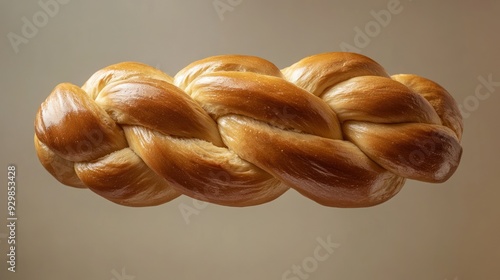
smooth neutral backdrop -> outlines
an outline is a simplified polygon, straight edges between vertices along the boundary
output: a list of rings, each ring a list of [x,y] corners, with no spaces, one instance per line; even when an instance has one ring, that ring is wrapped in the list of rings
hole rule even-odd
[[[500,280],[500,227],[499,148],[500,56],[499,51],[500,1],[416,1],[406,0],[348,1],[292,0],[270,1],[258,0],[124,1],[62,1],[47,14],[37,0],[22,1],[1,1],[0,6],[0,123],[1,225],[6,223],[7,165],[17,165],[17,265],[15,274],[7,271],[7,228],[0,225],[0,279],[140,280],[153,279],[302,279],[381,280],[394,279],[417,280]],[[78,190],[61,185],[47,173],[39,163],[33,147],[33,120],[39,105],[59,82],[70,82],[81,85],[96,70],[113,63],[132,60],[150,64],[172,75],[191,62],[211,55],[235,53],[261,56],[283,68],[306,56],[321,52],[338,51],[348,45],[376,60],[391,73],[414,73],[433,79],[449,90],[463,109],[465,120],[462,163],[453,177],[442,185],[409,181],[396,197],[380,206],[362,209],[342,209],[323,207],[291,190],[269,204],[247,208],[234,208],[199,204],[184,196],[161,206],[146,208],[128,208],[113,204],[86,190]],[[325,260],[316,260],[314,252],[322,240],[337,244]],[[396,8],[389,19],[376,21],[376,15],[389,7]],[[186,220],[179,210],[187,207],[197,210]],[[39,26],[33,31],[22,27],[35,20]],[[303,271],[303,275],[288,273],[294,265]],[[479,87],[481,79],[493,81],[489,87]],[[13,34],[23,37],[22,42],[12,41]]]

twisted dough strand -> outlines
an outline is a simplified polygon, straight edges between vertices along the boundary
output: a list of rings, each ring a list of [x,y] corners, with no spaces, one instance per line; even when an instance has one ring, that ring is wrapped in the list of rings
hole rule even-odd
[[[459,163],[462,151],[460,144],[463,126],[457,105],[449,93],[436,83],[415,75],[389,75],[378,63],[362,55],[350,53],[325,53],[305,58],[281,71],[270,62],[258,57],[233,55],[211,57],[192,63],[172,77],[152,67],[140,63],[126,62],[109,66],[97,72],[81,87],[66,83],[58,85],[40,107],[35,120],[35,147],[41,163],[60,183],[80,188],[86,188],[115,203],[131,206],[146,206],[162,204],[183,194],[201,200],[228,206],[245,206],[261,204],[273,200],[291,188],[323,205],[339,207],[365,207],[382,203],[397,194],[407,178],[430,182],[444,182],[454,173]]]

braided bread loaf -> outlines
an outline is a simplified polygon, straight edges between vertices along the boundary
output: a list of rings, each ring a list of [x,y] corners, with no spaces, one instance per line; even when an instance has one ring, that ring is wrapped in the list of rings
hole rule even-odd
[[[382,67],[370,58],[355,53],[325,53],[306,58],[282,70],[270,62],[258,57],[234,55],[211,57],[192,63],[172,77],[155,68],[140,63],[128,62],[111,65],[97,72],[81,87],[67,83],[59,84],[41,105],[35,119],[35,147],[41,163],[60,183],[79,188],[86,188],[115,203],[131,206],[148,206],[162,204],[182,194],[204,201],[231,206],[245,206],[261,204],[273,200],[291,188],[322,205],[340,207],[366,207],[382,203],[397,194],[407,178],[429,182],[443,182],[453,174],[459,163],[462,151],[460,143],[463,128],[462,119],[455,101],[446,90],[434,82],[415,75],[388,75]]]

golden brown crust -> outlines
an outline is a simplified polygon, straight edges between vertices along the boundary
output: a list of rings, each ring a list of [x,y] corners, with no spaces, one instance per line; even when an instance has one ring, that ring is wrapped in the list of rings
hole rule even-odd
[[[46,145],[39,141],[38,137],[35,134],[34,139],[34,143],[37,155],[41,163],[50,174],[63,184],[74,187],[79,188],[88,188],[79,178],[76,173],[74,169],[74,162],[72,161],[66,160],[61,157],[57,155],[50,149]]]
[[[440,85],[428,79],[416,75],[408,74],[400,74],[398,75],[393,75],[391,78],[403,84],[416,93],[424,97],[432,106],[442,121],[442,124],[454,131],[459,141],[461,139],[463,131],[463,120],[459,108],[451,95]]]
[[[114,152],[98,160],[90,162],[75,163],[75,171],[83,183],[88,186],[93,191],[109,200],[122,205],[131,206],[148,206],[162,204],[177,197],[181,194],[171,187],[166,180],[155,173],[129,148],[127,148]]]
[[[287,80],[317,96],[321,95],[325,90],[339,83],[355,77],[364,76],[377,76],[388,77],[388,75],[383,67],[368,57],[359,54],[344,52],[346,53],[323,53],[307,57],[292,65],[282,70],[284,76]]]
[[[402,186],[405,179],[383,169],[364,155],[354,144],[345,141],[329,139],[312,135],[282,130],[248,118],[234,115],[230,115],[219,120],[222,136],[228,147],[246,160],[254,163],[297,191],[323,205],[341,207],[359,207],[372,206],[383,202],[396,194]],[[258,151],[262,149],[266,150],[265,154]]]
[[[333,108],[342,122],[353,120],[381,123],[396,123],[413,122],[435,124],[441,124],[441,120],[429,103],[421,96],[413,92],[400,83],[389,78],[374,76],[364,76],[362,77],[356,77],[337,84],[326,91],[320,97]]]
[[[212,56],[192,63],[180,71],[175,75],[173,83],[180,88],[184,90],[189,94],[188,85],[192,83],[196,78],[202,75],[217,72],[243,72],[260,73],[258,74],[280,77],[282,76],[280,69],[270,62],[264,59],[255,56],[239,55],[222,55],[218,56]]]
[[[270,201],[281,195],[281,194],[289,188],[279,184],[281,182],[252,164],[241,159],[234,153],[225,148],[218,147],[208,142],[192,139],[182,139],[164,135],[136,126],[130,127],[124,127],[130,146],[146,163],[150,168],[163,177],[179,192],[199,200],[230,206],[244,206],[255,205]]]
[[[96,159],[108,154],[116,150],[127,147],[127,143],[121,130],[107,113],[91,99],[87,95],[82,89],[74,85],[65,83],[57,86],[45,101],[41,104],[35,120],[35,132],[40,142],[45,143],[54,153],[67,160],[76,162],[81,161],[88,161]]]
[[[173,85],[164,81],[146,78],[138,80],[116,82],[103,88],[100,93],[95,102],[109,114],[117,124],[124,125],[140,125],[162,133],[180,137],[189,137],[198,138],[215,144],[221,146],[222,142],[218,133],[216,125],[213,119],[194,101],[182,91]]]
[[[253,73],[224,72],[206,74],[192,82],[189,87],[193,99],[202,104],[204,109],[215,119],[228,114],[238,114],[248,116],[258,120],[266,122],[284,129],[291,129],[328,138],[341,139],[340,127],[336,114],[319,98],[304,91],[292,84],[280,78]]]
[[[389,75],[378,63],[362,55],[351,53],[325,53],[305,58],[282,70],[267,60],[252,56],[231,55],[210,57],[192,63],[177,73],[173,78],[157,69],[140,63],[126,62],[109,66],[98,71],[81,87],[66,83],[58,85],[39,109],[35,121],[35,147],[42,165],[63,184],[89,189],[115,203],[131,206],[150,206],[167,202],[182,194],[201,200],[227,206],[249,206],[268,202],[278,197],[290,188],[323,205],[339,207],[365,207],[379,204],[398,194],[407,178],[430,182],[444,182],[455,172],[462,154],[460,142],[463,131],[463,123],[457,104],[446,90],[433,81],[414,75]]]
[[[444,126],[415,123],[389,124],[378,124],[366,122],[353,122],[344,123],[343,129],[347,139],[360,148],[366,155],[386,169],[406,178],[429,182],[442,182],[448,179],[454,172],[457,167],[461,157],[462,149],[457,138],[451,130]]]
[[[89,96],[91,99],[95,100],[105,86],[118,82],[128,81],[137,79],[142,80],[145,78],[164,81],[172,84],[173,78],[160,70],[152,67],[148,65],[136,62],[122,62],[108,66],[94,73],[84,84],[82,88]]]

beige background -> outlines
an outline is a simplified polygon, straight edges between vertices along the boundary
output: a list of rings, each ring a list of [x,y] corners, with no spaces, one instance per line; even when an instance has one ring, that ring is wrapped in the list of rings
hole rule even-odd
[[[419,1],[401,0],[399,14],[393,14],[387,26],[381,28],[360,51],[376,60],[391,73],[414,73],[433,79],[448,89],[467,113],[463,142],[464,152],[459,169],[448,182],[438,185],[409,181],[401,193],[385,204],[368,209],[340,209],[323,207],[291,191],[270,204],[242,209],[208,205],[186,223],[178,208],[183,204],[193,207],[193,199],[182,197],[162,206],[140,209],[117,206],[88,191],[69,188],[57,183],[42,167],[36,158],[32,142],[34,116],[38,107],[56,84],[65,81],[81,84],[95,71],[109,64],[127,60],[139,61],[153,65],[172,75],[192,61],[216,54],[237,53],[262,56],[282,68],[310,54],[339,50],[342,42],[354,45],[355,27],[363,29],[374,18],[370,12],[385,9],[390,1],[382,0],[359,3],[352,1],[286,0],[279,1],[219,0],[236,6],[219,17],[212,0],[170,1],[72,1],[59,7],[59,11],[15,52],[7,34],[13,32],[21,36],[23,17],[30,19],[43,8],[35,0],[23,1],[2,1],[0,5],[0,81],[2,88],[0,99],[1,225],[6,224],[6,166],[15,163],[18,171],[17,273],[6,271],[6,226],[0,226],[0,279],[129,279],[281,279],[285,271],[312,258],[320,237],[341,245],[309,274],[307,279],[404,279],[409,280],[500,279],[500,190],[498,180],[500,134],[498,128],[500,86],[495,86],[487,100],[478,100],[474,95],[480,76],[500,82],[499,53],[500,1],[488,1]]]

